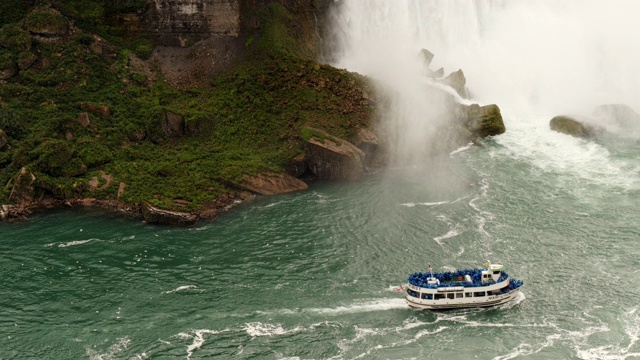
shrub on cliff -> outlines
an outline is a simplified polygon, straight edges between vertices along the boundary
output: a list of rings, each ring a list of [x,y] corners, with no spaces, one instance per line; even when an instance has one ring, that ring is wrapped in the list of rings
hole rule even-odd
[[[29,32],[46,35],[59,35],[64,34],[68,31],[69,23],[65,17],[57,13],[44,11],[42,12],[32,12],[24,19],[24,26]]]
[[[90,168],[109,163],[113,158],[111,151],[104,145],[92,138],[88,137],[84,137],[76,141],[75,147],[78,158],[88,167]]]
[[[24,18],[27,13],[27,1],[21,0],[2,0],[0,3],[0,26],[10,23],[14,23],[19,21]]]
[[[58,177],[72,177],[80,175],[86,172],[86,166],[78,159],[74,157],[73,151],[69,145],[63,140],[48,140],[43,143],[33,151],[33,156],[38,159],[36,163],[39,170],[46,174]]]
[[[18,52],[22,52],[27,51],[31,49],[31,35],[26,31],[16,24],[7,24],[0,29],[0,46],[13,51]]]

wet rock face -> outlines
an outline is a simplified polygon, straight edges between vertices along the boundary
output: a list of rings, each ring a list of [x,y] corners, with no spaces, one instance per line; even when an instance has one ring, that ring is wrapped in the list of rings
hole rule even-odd
[[[305,190],[308,188],[307,184],[301,180],[286,174],[258,174],[260,175],[252,176],[244,175],[243,178],[244,182],[240,186],[245,189],[257,194],[266,195],[272,195],[296,191]]]
[[[482,106],[475,104],[467,107],[468,116],[468,120],[466,123],[467,130],[475,137],[483,138],[485,137],[499,135],[505,132],[506,130],[499,107],[494,104]]]
[[[148,3],[144,18],[145,27],[150,33],[155,35],[158,45],[165,46],[188,47],[212,35],[219,35],[237,37],[240,31],[240,0],[153,0]]]
[[[554,131],[581,138],[588,139],[592,139],[603,133],[603,129],[597,127],[593,125],[582,122],[572,117],[560,115],[555,117],[550,120],[550,129]]]
[[[364,152],[346,140],[333,137],[325,133],[315,130],[321,133],[325,134],[328,138],[321,139],[313,137],[308,140],[305,147],[308,158],[308,165],[309,169],[318,179],[325,180],[349,180],[353,181],[362,179],[365,174],[365,169],[363,161],[365,156]]]
[[[191,225],[197,222],[198,216],[194,214],[183,212],[165,210],[155,207],[146,201],[142,201],[142,212],[143,218],[147,223],[152,224],[171,225],[184,226]]]

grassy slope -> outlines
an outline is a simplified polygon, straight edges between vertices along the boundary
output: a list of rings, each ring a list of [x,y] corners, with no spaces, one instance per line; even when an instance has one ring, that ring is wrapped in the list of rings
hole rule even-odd
[[[369,126],[371,108],[361,95],[367,81],[356,75],[314,62],[299,55],[296,42],[287,25],[293,18],[281,6],[271,5],[261,9],[264,23],[261,33],[247,41],[250,59],[212,80],[210,87],[185,90],[172,88],[161,80],[152,82],[127,67],[129,50],[120,46],[113,57],[93,54],[90,50],[90,34],[80,31],[59,43],[42,43],[34,41],[31,50],[25,52],[14,45],[0,48],[0,57],[16,59],[26,53],[37,54],[38,59],[33,66],[0,86],[0,128],[10,136],[10,149],[0,150],[0,202],[7,203],[11,187],[5,186],[23,165],[29,167],[39,180],[40,193],[60,198],[79,197],[116,198],[119,182],[126,182],[127,188],[120,200],[132,204],[146,199],[159,206],[171,209],[196,210],[205,206],[240,181],[241,175],[269,171],[281,172],[290,159],[302,152],[302,127],[309,125],[326,130],[339,137],[350,137],[358,126]],[[186,136],[169,139],[160,130],[160,117],[166,109],[183,115],[189,130]],[[77,120],[79,114],[87,111],[87,104],[106,105],[112,110],[109,116],[89,111],[91,125],[84,127]],[[90,193],[88,183],[93,176],[101,179],[101,172],[113,175],[114,181],[105,189]],[[136,140],[136,134],[146,133],[145,140]],[[188,200],[192,204],[174,203],[176,199]],[[5,25],[0,34],[10,31],[12,25]],[[73,140],[64,139],[67,133],[73,133]]]

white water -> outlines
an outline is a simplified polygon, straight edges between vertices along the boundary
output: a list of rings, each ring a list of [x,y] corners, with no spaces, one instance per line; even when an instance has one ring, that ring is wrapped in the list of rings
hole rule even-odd
[[[623,103],[640,112],[640,43],[636,38],[640,30],[640,1],[630,0],[480,0],[470,1],[428,0],[343,0],[336,3],[335,26],[337,37],[334,65],[368,75],[381,81],[384,89],[393,94],[389,111],[382,114],[383,122],[388,125],[396,147],[393,160],[398,164],[417,164],[424,155],[425,144],[433,139],[433,129],[438,122],[447,120],[438,101],[429,100],[424,90],[425,68],[417,53],[425,47],[435,54],[430,70],[444,67],[446,75],[461,68],[464,72],[473,101],[481,104],[496,103],[501,108],[508,133],[512,131],[512,138],[505,141],[506,146],[516,145],[518,153],[522,150],[535,152],[539,162],[545,163],[545,158],[553,159],[559,147],[564,158],[573,161],[575,155],[590,153],[596,164],[588,163],[586,167],[602,168],[602,174],[610,171],[606,150],[589,148],[585,151],[583,142],[558,137],[549,130],[549,119],[560,114],[591,116],[594,107],[601,104]],[[584,175],[598,178],[600,172]],[[614,164],[614,169],[625,164]]]

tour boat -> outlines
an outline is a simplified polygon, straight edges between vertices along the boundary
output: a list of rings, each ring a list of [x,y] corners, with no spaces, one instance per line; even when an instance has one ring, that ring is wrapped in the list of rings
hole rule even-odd
[[[524,282],[510,278],[503,265],[486,262],[482,268],[457,270],[452,272],[446,272],[432,273],[430,264],[427,272],[419,272],[409,275],[405,296],[406,302],[410,307],[418,309],[432,309],[430,310],[488,307],[503,304],[515,298]]]

